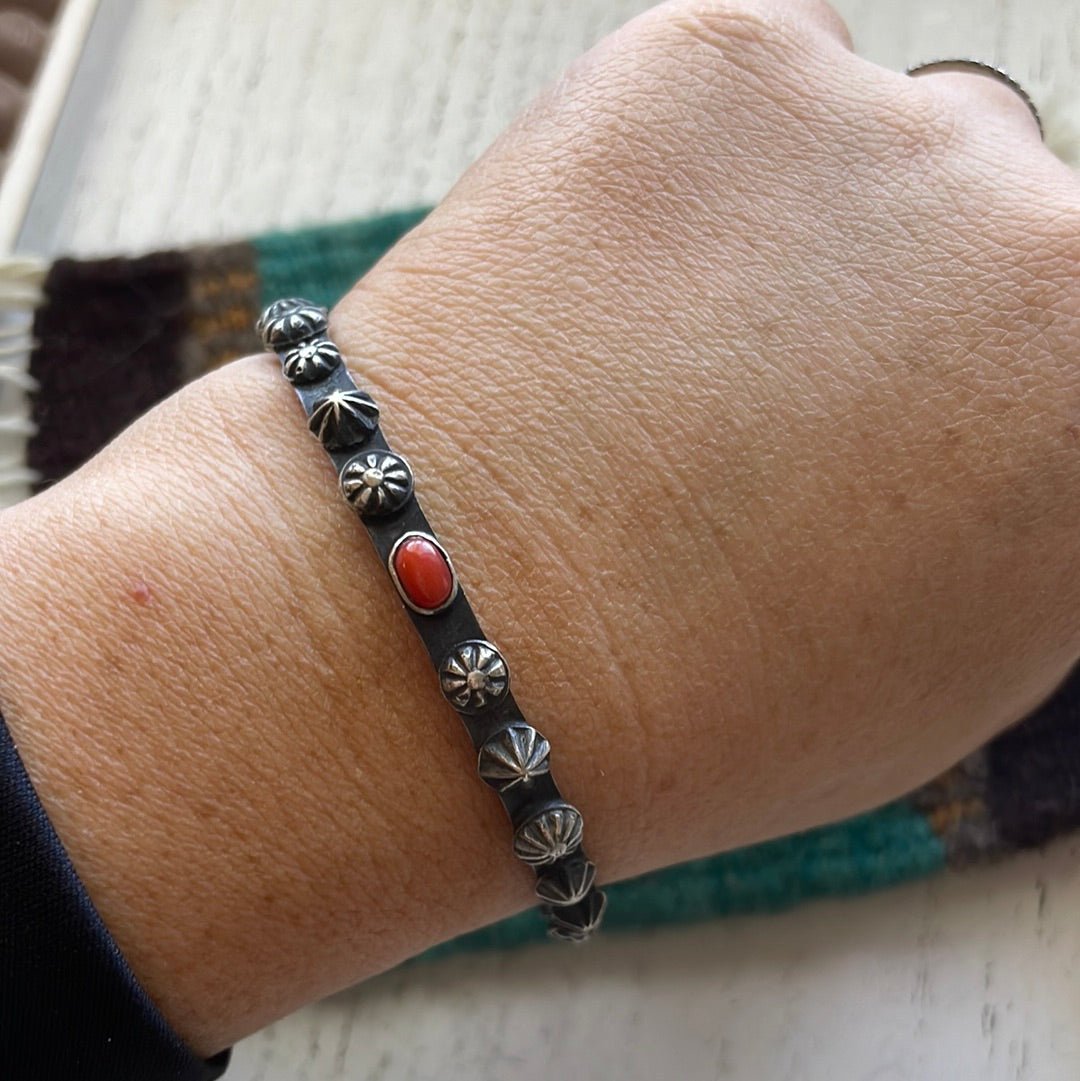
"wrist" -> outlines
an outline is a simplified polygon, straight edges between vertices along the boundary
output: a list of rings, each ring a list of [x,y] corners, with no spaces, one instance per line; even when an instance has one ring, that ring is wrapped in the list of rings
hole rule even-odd
[[[475,759],[360,525],[350,514],[285,382],[268,358],[245,358],[200,380],[144,418],[70,479],[0,518],[4,572],[2,704],[39,794],[101,914],[153,999],[196,1050],[209,1053],[294,1007],[388,967],[425,947],[534,903],[530,872],[511,857],[502,810],[475,777]],[[554,767],[569,797],[588,815],[600,792],[588,777],[620,772],[610,755],[598,763],[594,731],[582,719],[606,706],[604,661],[581,624],[577,584],[556,561],[548,561],[536,601],[535,557],[550,546],[497,488],[481,500],[455,501],[439,464],[458,460],[456,449],[439,428],[372,387],[417,472],[418,491],[453,555],[466,589],[511,662],[522,708],[566,748]],[[614,813],[598,814],[595,851],[613,848]],[[494,543],[471,549],[478,534]]]

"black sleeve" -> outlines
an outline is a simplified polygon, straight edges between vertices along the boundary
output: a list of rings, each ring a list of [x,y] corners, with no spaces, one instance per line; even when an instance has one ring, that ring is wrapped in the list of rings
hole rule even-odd
[[[213,1081],[226,1070],[230,1049],[207,1061],[196,1058],[170,1027],[139,983],[103,923],[38,800],[6,725],[0,716],[0,1078],[9,1081]]]

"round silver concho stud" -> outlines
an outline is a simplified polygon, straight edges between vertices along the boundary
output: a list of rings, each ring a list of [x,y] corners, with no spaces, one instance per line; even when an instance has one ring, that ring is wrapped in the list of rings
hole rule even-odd
[[[533,727],[522,721],[507,726],[488,738],[480,749],[478,759],[478,774],[484,781],[502,793],[518,785],[527,785],[536,777],[550,772],[550,746],[547,740]]]
[[[586,941],[599,926],[602,921],[607,902],[606,894],[598,889],[583,899],[581,903],[563,908],[553,908],[548,911],[549,922],[548,935],[553,938],[578,943]]]
[[[326,309],[301,298],[285,298],[275,302],[265,309],[256,324],[256,330],[268,350],[277,351],[324,333],[328,326],[328,313]]]
[[[360,452],[346,463],[340,475],[340,489],[347,502],[364,518],[385,517],[401,509],[413,493],[413,476],[411,468],[402,456],[391,451],[373,451]]]
[[[557,803],[542,809],[525,821],[515,832],[513,847],[515,855],[526,863],[535,866],[546,865],[564,857],[573,851],[581,844],[583,833],[583,819],[577,809],[566,803]]]
[[[1035,121],[1041,138],[1046,138],[1040,114],[1030,94],[1013,76],[1003,69],[987,62],[971,58],[941,58],[915,64],[905,69],[908,76],[917,76],[934,73],[943,73],[980,74],[994,78],[1008,87],[1024,102]]]
[[[545,903],[556,906],[565,906],[575,904],[583,900],[594,884],[596,875],[596,866],[589,861],[584,859],[560,861],[539,876],[535,888],[536,896]]]
[[[309,429],[327,450],[341,449],[360,444],[368,440],[379,423],[379,408],[370,395],[358,389],[348,390],[335,389],[317,402],[312,409],[309,418]]]
[[[471,639],[455,645],[439,665],[440,686],[444,695],[454,708],[462,712],[472,713],[483,709],[504,697],[509,685],[509,673],[504,659],[492,643],[481,639]]]

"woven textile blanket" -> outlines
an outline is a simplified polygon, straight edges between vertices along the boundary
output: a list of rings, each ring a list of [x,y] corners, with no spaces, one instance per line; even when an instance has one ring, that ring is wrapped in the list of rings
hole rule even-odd
[[[415,210],[332,226],[255,237],[248,242],[97,261],[61,260],[38,272],[25,300],[34,309],[29,363],[30,421],[24,458],[8,465],[9,479],[25,479],[40,489],[70,473],[137,417],[187,381],[230,359],[262,349],[252,327],[261,307],[282,295],[300,295],[331,306],[425,210]],[[1035,713],[926,786],[879,809],[842,822],[748,848],[682,864],[611,886],[606,926],[611,929],[690,921],[730,914],[779,909],[816,896],[864,891],[1039,845],[1080,823],[1080,669]],[[510,945],[544,937],[543,921],[534,909],[428,952]]]

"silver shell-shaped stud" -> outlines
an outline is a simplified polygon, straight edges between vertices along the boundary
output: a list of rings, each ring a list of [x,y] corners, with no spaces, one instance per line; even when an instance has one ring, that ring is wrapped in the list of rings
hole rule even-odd
[[[379,408],[370,395],[358,389],[348,390],[335,389],[318,401],[312,410],[309,419],[309,429],[328,451],[364,443],[379,424]]]
[[[587,895],[580,904],[571,907],[551,909],[548,913],[549,919],[548,934],[553,938],[574,942],[584,942],[600,926],[606,909],[607,899],[604,891],[596,890]]]
[[[340,475],[340,486],[343,496],[363,518],[385,517],[402,508],[411,496],[413,488],[413,474],[406,460],[398,454],[388,451],[365,451],[355,456],[346,463]]]
[[[465,712],[476,712],[501,699],[506,693],[509,683],[509,673],[504,659],[492,643],[479,639],[472,639],[457,644],[442,661],[439,668],[440,686],[444,695],[455,709]]]
[[[534,777],[549,772],[550,744],[534,727],[522,722],[509,725],[488,738],[480,749],[478,761],[478,771],[481,778],[487,783],[500,791],[505,791],[519,784],[529,784]]]
[[[256,324],[256,330],[268,350],[275,351],[298,343],[324,332],[328,325],[328,313],[326,309],[301,298],[287,298],[276,301],[265,309]]]
[[[522,824],[515,833],[513,847],[516,856],[530,865],[537,866],[549,864],[569,854],[581,844],[583,832],[583,819],[577,809],[566,803],[547,806]]]
[[[281,356],[284,375],[294,384],[305,384],[315,382],[328,376],[342,361],[342,356],[336,345],[324,336],[296,344]]]
[[[565,906],[578,903],[585,897],[595,882],[596,866],[586,859],[559,861],[537,878],[536,895],[542,901],[554,906]]]

